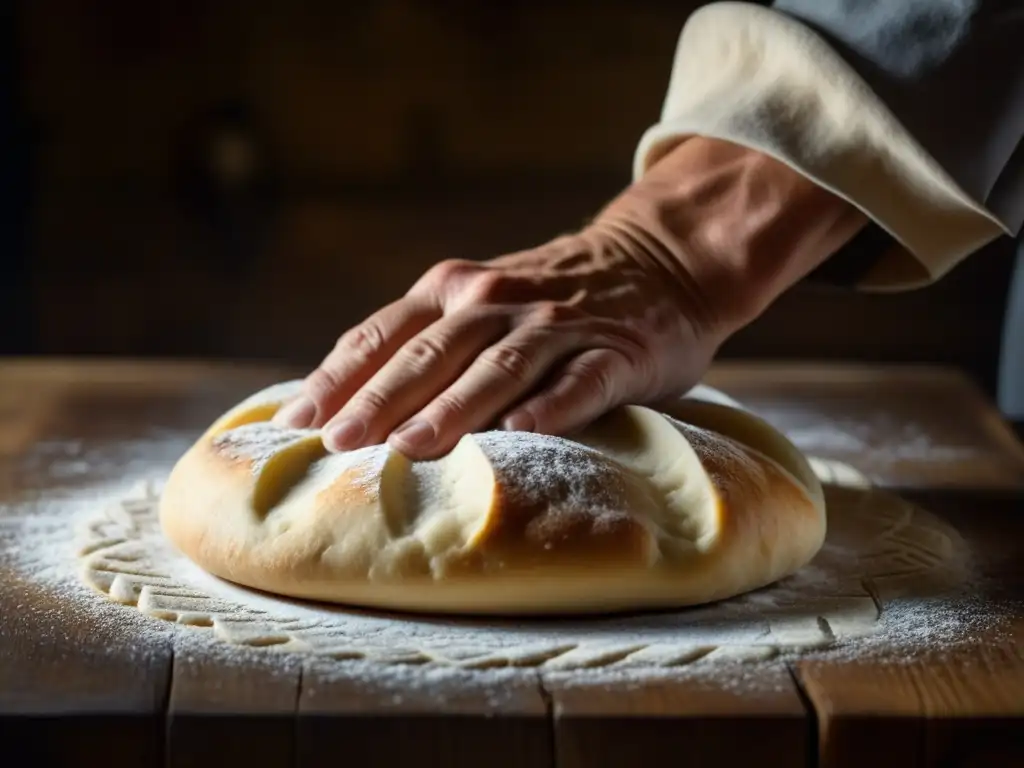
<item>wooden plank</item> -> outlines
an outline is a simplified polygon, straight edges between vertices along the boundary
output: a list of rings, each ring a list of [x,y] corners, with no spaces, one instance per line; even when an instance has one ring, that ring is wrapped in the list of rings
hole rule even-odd
[[[932,488],[986,491],[1024,491],[1024,448],[995,408],[969,379],[952,369],[923,366],[878,366],[834,364],[718,363],[705,380],[733,396],[787,434],[806,454],[849,463],[878,485],[896,488]]]
[[[771,765],[799,766],[812,765],[810,751],[811,723],[792,678],[783,665],[762,662],[738,663],[733,668],[702,674],[682,673],[675,679],[622,678],[615,683],[587,681],[587,674],[574,679],[544,675],[544,684],[553,705],[557,765],[561,768],[599,768],[603,766],[662,766],[670,755],[670,765],[749,765],[753,753],[771,755]]]
[[[349,755],[441,765],[479,765],[481,754],[497,765],[547,765],[555,754],[563,765],[634,763],[686,749],[696,763],[748,754],[751,743],[767,744],[787,764],[807,764],[810,723],[785,669],[760,664],[741,667],[747,680],[682,671],[678,678],[573,684],[554,674],[501,679],[478,672],[303,660],[301,691],[296,688],[297,667],[233,668],[212,655],[184,656],[167,640],[132,625],[130,611],[112,606],[104,615],[122,619],[100,622],[79,604],[21,578],[0,555],[0,720],[5,745],[60,762],[73,756],[80,766],[94,757],[105,766],[152,764],[164,755],[163,714],[170,696],[167,758],[177,765],[195,764],[210,755],[201,746],[217,728],[214,710],[270,725],[263,731],[239,724],[219,746],[233,754],[251,736],[253,753],[271,763],[318,764],[344,746]],[[83,480],[51,471],[54,463],[40,462],[26,473],[21,458],[39,440],[80,440],[85,450],[112,450],[153,430],[198,431],[223,409],[261,385],[293,375],[293,371],[193,363],[185,365],[40,361],[0,366],[0,505],[27,493],[74,488]],[[961,745],[980,746],[983,734],[991,747],[1013,757],[1001,740],[1008,732],[994,717],[1015,714],[1013,695],[1018,688],[1019,644],[990,644],[976,655],[922,668],[897,680],[869,664],[854,681],[842,667],[803,665],[797,671],[821,718],[822,749],[833,755],[889,726],[907,754],[982,760]],[[787,419],[809,399],[825,418],[865,390],[886,403],[883,415],[899,418],[903,404],[938,391],[946,410],[910,410],[926,428],[963,405],[961,386],[929,371],[889,378],[858,368],[758,368],[734,368],[734,395]],[[967,495],[941,509],[977,552],[985,552],[981,569],[1010,594],[1020,595],[1024,580],[1018,542],[1024,540],[1018,496],[1007,495],[1003,507],[986,506]],[[111,479],[121,468],[115,461],[91,471],[89,482]],[[991,440],[991,432],[963,427],[958,440]],[[917,476],[906,461],[891,471],[896,484]],[[989,721],[965,716],[961,701],[970,701]],[[284,723],[298,712],[293,738]],[[28,714],[54,719],[26,723]],[[959,479],[979,482],[964,471]],[[57,729],[43,734],[46,721]]]
[[[1021,555],[1021,548],[1024,541],[1024,504],[1021,494],[1009,492],[991,492],[985,493],[918,489],[911,491],[902,491],[900,495],[941,518],[956,529],[971,552],[973,568],[977,577],[984,580],[985,592],[995,598],[1013,598],[1024,599],[1024,559]]]
[[[503,676],[497,672],[387,665],[377,663],[312,661],[305,664],[299,706],[297,766],[319,766],[336,757],[341,744],[349,760],[378,765],[411,764],[444,768],[527,768],[550,766],[553,752],[548,708],[534,674],[512,671]]]
[[[104,600],[76,583],[70,561],[63,582],[34,577],[15,559],[22,549],[16,516],[24,514],[25,499],[73,498],[100,483],[122,479],[127,462],[147,459],[144,455],[121,456],[127,443],[140,452],[155,430],[176,430],[178,434],[201,429],[224,408],[276,375],[269,369],[237,369],[199,364],[171,365],[37,360],[7,361],[0,368],[0,739],[6,754],[17,755],[24,764],[125,766],[160,765],[164,759],[166,707],[174,662],[171,627]],[[184,687],[177,697],[194,701],[196,692]],[[58,447],[57,452],[42,449],[47,443]],[[153,466],[174,460],[163,456]]]
[[[146,633],[141,644],[131,630],[131,622],[122,624],[115,620],[97,621],[97,616],[81,609],[74,599],[66,599],[19,579],[15,573],[0,566],[0,702],[0,740],[5,754],[16,756],[20,765],[130,767],[161,764],[163,737],[163,708],[169,684],[172,653],[170,643]],[[126,609],[110,606],[113,613]]]
[[[818,721],[819,756],[822,768],[842,768],[846,766],[965,765],[1024,765],[1024,616],[1019,615],[1024,593],[1024,560],[1021,556],[1024,527],[1020,494],[984,497],[974,494],[915,494],[915,500],[956,527],[972,554],[979,585],[973,591],[973,600],[1001,607],[1009,623],[982,631],[969,647],[918,652],[914,658],[877,659],[848,662],[809,661],[796,665],[796,676],[815,710]],[[881,597],[883,622],[888,601],[884,592]]]
[[[13,561],[20,549],[14,524],[20,498],[52,490],[57,485],[86,485],[81,479],[57,473],[53,457],[35,462],[21,461],[32,444],[54,435],[55,398],[30,382],[4,382],[19,366],[6,364],[0,367],[0,570],[0,740],[5,750],[29,764],[69,765],[79,760],[91,765],[128,766],[158,763],[161,758],[163,721],[162,710],[169,683],[172,649],[166,639],[148,636],[138,645],[132,631],[138,629],[124,609],[111,605],[99,615],[82,599],[101,600],[96,596],[70,591],[66,586],[39,583],[24,577]]]
[[[857,766],[963,765],[986,756],[1006,760],[1003,765],[1024,764],[1024,652],[1020,639],[1024,622],[1017,622],[1016,639],[991,645],[982,637],[976,647],[952,659],[939,659],[887,664],[859,662],[840,664],[808,661],[799,665],[799,678],[820,719],[819,730],[821,768],[841,768]]]
[[[17,397],[19,386],[42,387],[51,399],[65,398],[84,388],[103,388],[114,390],[114,396],[121,395],[123,387],[135,387],[140,395],[170,391],[191,405],[198,401],[217,399],[216,406],[224,394],[242,396],[258,388],[297,374],[295,367],[275,364],[196,360],[164,360],[121,358],[100,358],[88,359],[49,356],[45,357],[7,358],[0,368],[0,389],[5,399]],[[39,400],[22,391],[20,396],[26,406]],[[114,411],[106,416],[116,419],[118,413]],[[6,421],[3,426],[5,431],[13,425]]]
[[[169,768],[215,765],[242,765],[253,768],[282,768],[293,765],[295,753],[295,720],[301,674],[301,661],[296,656],[258,650],[247,653],[204,644],[197,652],[178,651],[175,656],[170,696],[168,704],[167,763]]]

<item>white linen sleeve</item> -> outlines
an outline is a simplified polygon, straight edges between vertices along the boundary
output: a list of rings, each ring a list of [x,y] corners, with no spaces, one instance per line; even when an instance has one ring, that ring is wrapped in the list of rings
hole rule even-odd
[[[872,59],[870,45],[856,45],[867,22],[863,8],[876,5],[875,0],[791,2],[793,13],[784,12],[786,0],[772,9],[744,2],[717,2],[697,10],[682,29],[659,122],[645,132],[634,155],[634,178],[638,178],[673,146],[695,135],[724,139],[769,154],[857,207],[897,242],[859,274],[856,286],[864,290],[904,290],[936,281],[972,252],[1003,234],[1015,234],[1024,218],[1024,194],[1016,194],[1020,205],[989,205],[1003,189],[1002,201],[1014,199],[1013,166],[1013,151],[1024,127],[1024,104],[1020,104],[1018,125],[993,124],[988,135],[998,136],[1004,151],[990,151],[992,172],[979,175],[968,153],[941,153],[942,142],[923,140],[904,123],[914,124],[921,134],[921,103],[911,101],[904,116],[879,94],[900,94],[899,90],[884,86],[916,75],[886,70],[879,56]],[[938,122],[948,118],[940,112],[957,107],[936,98],[930,117]],[[918,79],[948,72],[948,68],[918,67]],[[978,33],[969,31],[946,47],[952,51]],[[913,0],[877,0],[891,7],[915,5]],[[939,34],[905,25],[909,36]],[[815,19],[801,19],[796,12],[808,7]],[[1024,77],[1018,77],[1020,94],[1024,99]],[[985,155],[984,149],[974,151],[975,158]],[[821,11],[832,6],[833,16]]]

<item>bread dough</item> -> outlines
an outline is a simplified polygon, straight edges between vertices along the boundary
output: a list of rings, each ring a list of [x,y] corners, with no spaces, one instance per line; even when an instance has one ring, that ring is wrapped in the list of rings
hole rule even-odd
[[[451,453],[437,461],[412,462],[383,444],[341,454],[327,454],[318,431],[280,428],[269,420],[302,386],[296,381],[271,387],[238,404],[209,428],[173,468],[160,501],[162,531],[186,556],[210,573],[245,586],[294,597],[385,609],[486,614],[580,613],[691,605],[722,599],[766,585],[797,570],[816,554],[825,536],[825,504],[821,486],[804,456],[769,424],[742,409],[695,399],[676,401],[656,409],[622,406],[570,439],[511,432],[489,432],[465,436]]]
[[[93,505],[79,518],[70,517],[54,533],[63,543],[73,521],[80,576],[83,582],[111,601],[186,629],[187,642],[223,643],[227,648],[260,648],[272,653],[301,653],[334,660],[364,660],[376,665],[446,666],[467,669],[503,667],[537,670],[607,670],[613,677],[663,669],[676,676],[683,665],[707,674],[710,663],[762,660],[846,647],[841,656],[881,652],[893,659],[907,659],[924,650],[975,642],[980,627],[996,627],[1000,619],[974,605],[965,612],[964,595],[976,595],[968,546],[952,527],[925,511],[879,488],[849,465],[813,457],[808,459],[825,489],[829,517],[828,536],[811,564],[763,589],[701,607],[623,615],[567,617],[415,616],[291,599],[240,586],[209,574],[170,545],[161,532],[158,517],[161,481],[140,482],[134,490]],[[26,510],[22,540],[48,529]]]

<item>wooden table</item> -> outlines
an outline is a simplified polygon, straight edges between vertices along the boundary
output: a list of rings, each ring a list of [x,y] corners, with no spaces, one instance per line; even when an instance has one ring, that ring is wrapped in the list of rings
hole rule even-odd
[[[567,684],[542,676],[504,691],[499,701],[470,686],[441,712],[421,689],[396,696],[321,659],[289,656],[267,664],[258,652],[245,667],[161,641],[132,647],[114,622],[93,623],[76,606],[19,575],[9,558],[13,543],[3,527],[4,505],[45,490],[104,479],[52,472],[46,461],[27,464],[22,459],[43,441],[75,439],[94,449],[154,450],[162,430],[199,430],[242,395],[295,372],[267,367],[114,362],[4,361],[0,366],[0,751],[3,765],[241,765],[400,764],[457,766],[598,766],[763,764],[785,766],[1024,766],[1024,618],[999,638],[981,636],[970,650],[889,667],[870,660],[759,665],[756,693],[692,675],[627,686]],[[986,575],[1000,594],[1024,601],[1024,450],[977,389],[956,373],[937,369],[723,364],[707,380],[760,412],[813,454],[848,462],[878,482],[914,496],[955,525],[972,548],[985,552]],[[116,461],[96,471],[117,474]]]

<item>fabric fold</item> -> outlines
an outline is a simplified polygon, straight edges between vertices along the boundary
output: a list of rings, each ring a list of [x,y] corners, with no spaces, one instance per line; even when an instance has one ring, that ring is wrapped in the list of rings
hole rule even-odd
[[[819,35],[799,21],[774,10],[742,2],[721,2],[703,7],[690,17],[680,36],[660,121],[643,135],[634,158],[634,178],[638,178],[664,154],[686,138],[699,135],[733,142],[769,154],[859,208],[901,245],[885,254],[863,277],[857,287],[866,290],[901,290],[922,286],[940,278],[972,252],[1010,230],[1008,225],[965,192],[919,143],[853,69]]]

